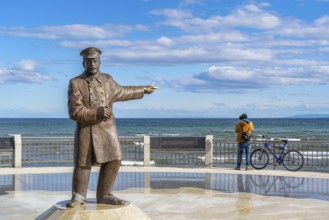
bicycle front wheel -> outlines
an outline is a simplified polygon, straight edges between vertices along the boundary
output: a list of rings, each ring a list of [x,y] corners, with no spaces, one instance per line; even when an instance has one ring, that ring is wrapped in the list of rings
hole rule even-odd
[[[286,152],[283,157],[283,164],[286,169],[292,171],[297,171],[302,168],[302,167],[304,163],[304,159],[302,155],[299,151],[294,150],[290,150]]]
[[[267,152],[265,150],[261,149],[255,149],[251,154],[251,158],[250,163],[251,161],[251,166],[256,169],[262,169],[266,167],[269,161],[269,157]]]

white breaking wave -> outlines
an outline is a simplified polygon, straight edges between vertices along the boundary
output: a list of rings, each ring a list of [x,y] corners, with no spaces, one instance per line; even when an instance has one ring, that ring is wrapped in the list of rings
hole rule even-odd
[[[142,161],[129,161],[123,160],[121,163],[121,165],[126,166],[144,166],[144,162]],[[152,165],[155,165],[155,161],[151,160],[153,161],[150,161],[151,166]]]

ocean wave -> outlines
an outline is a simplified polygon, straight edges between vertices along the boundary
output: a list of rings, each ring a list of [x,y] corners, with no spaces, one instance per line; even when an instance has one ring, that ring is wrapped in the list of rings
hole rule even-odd
[[[180,136],[180,134],[176,133],[172,133],[174,134],[162,134],[162,136]]]
[[[134,136],[141,137],[150,135],[148,134],[134,134]]]
[[[144,166],[144,162],[142,161],[132,161],[124,160],[126,161],[122,161],[121,164],[121,165],[126,166]],[[153,160],[151,161],[150,162],[151,165],[155,165],[155,161]]]
[[[318,157],[320,155],[325,156],[325,155],[329,156],[329,152],[325,151],[300,151],[300,154],[301,152],[304,157],[306,156],[304,155],[313,155],[311,156],[316,155]]]
[[[136,146],[144,147],[144,143],[142,142],[134,142],[132,143]]]
[[[137,133],[139,134],[135,134],[133,135],[138,137],[149,136],[180,136],[180,134],[178,133],[162,133],[164,134],[152,133],[147,134],[145,133]]]

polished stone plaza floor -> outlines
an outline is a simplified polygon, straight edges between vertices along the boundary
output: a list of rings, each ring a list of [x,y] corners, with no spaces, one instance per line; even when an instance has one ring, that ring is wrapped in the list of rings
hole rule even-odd
[[[126,200],[143,211],[146,215],[155,220],[170,219],[182,220],[187,219],[284,219],[328,219],[329,213],[329,172],[309,172],[305,171],[291,172],[282,170],[236,171],[231,168],[179,168],[157,167],[121,167],[115,186],[115,194],[119,197]],[[57,203],[70,198],[72,167],[60,167],[44,168],[24,168],[18,169],[6,168],[0,169],[0,219],[8,220],[21,219],[27,220],[36,218]],[[95,167],[92,173],[89,186],[88,197],[90,201],[94,200],[99,168]]]

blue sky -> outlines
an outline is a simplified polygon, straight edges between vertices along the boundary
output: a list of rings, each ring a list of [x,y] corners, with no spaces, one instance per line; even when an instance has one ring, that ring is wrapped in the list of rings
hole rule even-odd
[[[114,110],[116,117],[199,117],[222,117],[235,118],[242,113],[247,113],[251,118],[266,117],[283,117],[304,114],[329,114],[329,108],[329,17],[329,0],[272,0],[268,1],[216,0],[101,0],[97,1],[59,0],[54,1],[36,0],[10,0],[1,3],[0,15],[0,117],[67,117],[67,88],[69,80],[83,72],[82,60],[79,54],[85,47],[94,46],[103,50],[101,71],[110,74],[120,85],[155,85],[161,88],[153,94],[145,96],[143,100],[115,103]]]

